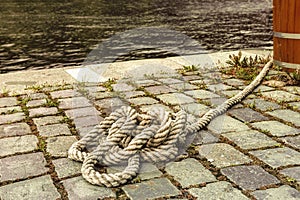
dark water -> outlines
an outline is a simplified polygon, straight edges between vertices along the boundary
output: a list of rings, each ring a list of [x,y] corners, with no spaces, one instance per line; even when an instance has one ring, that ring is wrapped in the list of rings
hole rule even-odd
[[[204,49],[213,51],[252,48],[272,48],[272,0],[166,0],[162,1],[154,0],[141,0],[137,1],[121,0],[1,0],[0,5],[0,72],[4,73],[17,70],[51,68],[79,65],[83,62],[89,52],[102,42],[116,34],[132,29],[144,27],[162,27],[166,29],[178,31],[199,42]],[[147,53],[145,49],[141,51],[133,51],[122,57],[117,60],[139,59],[146,57],[164,57],[173,55],[173,52],[151,50]],[[172,43],[171,39],[165,43]]]

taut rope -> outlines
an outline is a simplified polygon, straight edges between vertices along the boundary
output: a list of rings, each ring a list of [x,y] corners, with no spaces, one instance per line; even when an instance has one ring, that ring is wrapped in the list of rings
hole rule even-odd
[[[210,110],[195,123],[192,123],[187,120],[187,115],[184,111],[180,111],[173,116],[165,110],[158,108],[154,108],[146,114],[138,114],[132,107],[123,107],[113,112],[91,131],[79,141],[74,143],[70,148],[68,152],[69,158],[83,163],[81,170],[83,177],[92,184],[109,187],[115,187],[125,183],[137,175],[141,160],[149,162],[165,162],[174,159],[181,154],[182,146],[186,146],[186,140],[187,136],[194,134],[206,126],[216,117],[224,113],[232,106],[240,102],[258,86],[266,75],[273,62],[271,59],[264,67],[257,77],[243,90],[214,109]],[[95,170],[95,166],[97,163],[101,165],[119,165],[128,163],[126,168],[122,172],[113,174],[101,173]],[[92,151],[87,153],[87,147],[96,148]]]

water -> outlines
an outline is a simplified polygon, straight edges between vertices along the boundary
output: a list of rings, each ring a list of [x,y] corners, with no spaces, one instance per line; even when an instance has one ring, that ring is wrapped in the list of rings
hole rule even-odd
[[[203,48],[210,51],[231,50],[250,48],[272,48],[272,0],[166,0],[162,1],[156,0],[141,0],[137,1],[121,0],[17,0],[1,0],[0,5],[0,73],[30,69],[37,69],[54,68],[80,65],[85,59],[89,52],[102,42],[116,34],[132,29],[144,27],[158,27],[178,31],[198,41]],[[175,55],[171,52],[152,50],[150,51],[134,51],[125,56],[118,58],[118,60],[126,60],[153,57],[165,57]]]

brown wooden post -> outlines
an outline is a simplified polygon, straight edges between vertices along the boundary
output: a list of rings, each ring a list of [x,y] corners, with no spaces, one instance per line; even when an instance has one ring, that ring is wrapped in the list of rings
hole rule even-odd
[[[273,37],[274,43],[274,63],[285,68],[292,69],[300,69],[300,0],[273,0],[273,21],[274,39]]]

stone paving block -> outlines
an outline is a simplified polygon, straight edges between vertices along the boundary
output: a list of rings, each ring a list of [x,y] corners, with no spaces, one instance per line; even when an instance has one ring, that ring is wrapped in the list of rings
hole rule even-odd
[[[134,83],[138,86],[136,87],[146,87],[160,84],[160,82],[153,80],[139,80]]]
[[[158,179],[154,179],[135,184],[126,185],[122,188],[128,197],[132,200],[142,200],[153,199],[163,197],[167,197],[176,196],[181,194],[179,190],[174,186],[172,184],[168,179],[164,178],[160,178]]]
[[[48,152],[52,155],[50,156],[59,157],[67,157],[67,154],[68,150],[74,142],[78,141],[77,140],[75,136],[59,136],[57,137],[53,137],[49,138],[46,140],[47,146],[47,152]]]
[[[200,88],[196,86],[188,83],[183,82],[185,83],[181,83],[171,84],[170,87],[175,89],[179,91],[193,90],[198,89]]]
[[[112,86],[114,91],[120,92],[125,91],[132,91],[136,89],[132,86],[128,84],[124,83],[116,83],[118,84],[113,84]]]
[[[226,98],[221,97],[219,98],[214,98],[205,100],[210,103],[208,104],[211,104],[212,107],[217,107],[217,106],[222,104],[223,103],[228,99]]]
[[[225,168],[223,167],[233,166],[237,165],[244,164],[251,162],[252,160],[240,152],[235,149],[231,146],[227,144],[221,143],[216,143],[214,144],[208,144],[197,147],[197,149],[199,152],[200,156],[204,157],[215,166],[219,168]]]
[[[178,105],[190,103],[194,103],[195,101],[194,99],[188,96],[181,93],[169,93],[171,94],[166,94],[158,95],[157,98],[158,98],[163,102],[166,104],[174,105]]]
[[[285,90],[286,90],[291,93],[300,95],[300,87],[298,86],[287,86],[282,88]]]
[[[252,122],[263,121],[268,120],[268,118],[264,116],[260,113],[253,110],[249,108],[241,108],[237,109],[232,109],[227,112],[236,118],[244,122]]]
[[[300,111],[300,102],[294,102],[287,104],[292,107],[294,109]]]
[[[83,97],[72,97],[74,98],[59,99],[59,108],[62,109],[70,109],[86,107],[91,107],[92,105],[87,98]]]
[[[234,78],[230,79],[227,79],[223,81],[229,85],[237,87],[237,86],[241,86],[245,85],[245,81],[239,79],[235,79]]]
[[[220,91],[220,93],[229,98],[230,98],[238,94],[241,90],[223,90],[225,91]]]
[[[185,81],[189,81],[198,80],[202,78],[201,76],[197,75],[186,75],[188,76],[184,76],[183,78]]]
[[[127,100],[131,103],[135,105],[149,105],[158,103],[158,101],[152,98],[148,97],[137,97],[139,98],[134,98]]]
[[[19,103],[18,102],[16,97],[3,97],[5,98],[0,98],[0,107],[10,107],[15,106]]]
[[[80,136],[81,139],[83,137],[90,132],[94,127],[95,126],[88,126],[86,127],[77,127],[76,130],[77,132]]]
[[[146,87],[145,89],[146,91],[152,94],[162,94],[176,92],[176,90],[165,85],[159,85],[157,86]]]
[[[18,200],[16,199],[29,200],[37,199],[50,200],[57,199],[61,197],[57,190],[52,182],[50,175],[46,175],[46,176],[39,177],[19,182],[14,183],[0,187],[0,199],[3,200]]]
[[[216,98],[220,97],[220,96],[209,91],[203,90],[191,90],[193,91],[188,91],[184,92],[184,93],[193,97],[193,98],[200,99],[207,99]]]
[[[222,134],[222,135],[227,138],[231,141],[238,145],[240,147],[244,149],[255,149],[269,147],[273,147],[280,144],[273,140],[269,137],[264,134],[254,130],[247,130],[249,131],[235,132],[228,133]]]
[[[259,85],[256,89],[254,89],[253,93],[259,93],[264,92],[271,91],[275,90],[275,88],[263,85]],[[240,86],[239,89],[243,89],[247,87],[245,86]]]
[[[175,78],[163,78],[165,79],[161,79],[157,80],[163,83],[166,84],[170,85],[168,84],[182,83],[183,83],[183,81]]]
[[[300,113],[298,112],[293,111],[289,110],[274,110],[276,111],[268,112],[266,113],[275,117],[283,120],[287,122],[289,122],[295,125],[300,127]]]
[[[147,180],[160,177],[162,174],[162,173],[156,166],[151,163],[142,163],[139,170],[137,177],[141,180]],[[111,167],[107,168],[107,173],[115,173],[120,172],[124,170],[126,166],[109,166]]]
[[[58,113],[58,109],[55,107],[41,107],[37,108],[29,109],[29,117],[36,117],[41,116],[54,115]]]
[[[5,124],[17,122],[24,120],[26,116],[25,115],[24,113],[13,113],[15,114],[0,115],[0,124]]]
[[[26,106],[30,108],[33,107],[37,107],[45,105],[47,102],[47,100],[45,99],[38,99],[36,100],[32,100],[27,103]]]
[[[196,145],[207,144],[213,143],[217,143],[219,140],[220,139],[209,131],[205,130],[202,130],[197,133],[196,134],[194,138],[192,143]]]
[[[0,126],[0,139],[1,137],[16,136],[20,136],[30,134],[31,132],[30,126],[25,123],[13,123],[15,124],[1,125]]]
[[[69,200],[86,200],[110,198],[116,198],[116,194],[109,188],[96,186],[89,183],[80,176],[81,177],[70,178],[72,179],[67,179],[63,181],[62,182],[65,188],[68,193],[68,196]]]
[[[284,185],[277,188],[272,188],[264,190],[261,190],[252,192],[252,195],[258,200],[299,200],[300,198],[300,192],[290,186]]]
[[[300,166],[296,167],[287,168],[282,170],[280,170],[280,173],[286,176],[296,180],[299,184],[300,182]]]
[[[222,182],[211,183],[206,185],[206,187],[200,188],[192,188],[188,190],[190,194],[191,194],[197,198],[197,199],[214,200],[218,199],[231,200],[249,200],[242,192],[235,188],[229,183],[224,181],[220,181]]]
[[[53,163],[55,167],[55,171],[57,172],[58,178],[62,179],[67,177],[72,176],[79,174],[81,174],[81,169],[82,163],[74,161],[68,158],[60,158],[62,159],[58,159],[52,160],[52,164]]]
[[[33,153],[31,154],[24,154],[0,159],[0,182],[12,180],[24,179],[31,176],[35,176],[40,175],[45,173],[50,170],[44,166],[47,164],[45,159],[44,158],[42,153]]]
[[[188,113],[196,116],[201,116],[207,112],[210,108],[209,107],[202,104],[194,103],[190,104],[187,104],[180,106],[181,108],[182,109]]]
[[[126,99],[130,99],[132,98],[145,96],[145,93],[142,91],[130,91],[126,92],[123,92],[119,95],[122,96]]]
[[[118,97],[118,94],[114,92],[110,92],[106,91],[104,92],[99,92],[93,93],[89,93],[90,97],[91,97],[97,100],[102,99],[109,98]]]
[[[29,152],[34,150],[37,149],[37,145],[38,141],[37,137],[33,135],[24,135],[26,136],[22,136],[5,138],[0,139],[0,157],[4,156],[11,155],[18,153]]]
[[[220,134],[230,132],[238,132],[245,131],[250,129],[248,126],[241,122],[229,116],[225,115],[221,115],[211,121],[209,125],[207,126],[208,130],[209,130],[215,133]]]
[[[289,126],[277,121],[264,121],[260,122],[252,123],[251,125],[256,128],[261,130],[268,131],[274,136],[280,137],[290,135],[295,135],[300,133],[300,130]]]
[[[264,186],[267,186],[273,184],[277,184],[281,182],[277,179],[277,178],[263,170],[264,169],[259,166],[237,166],[233,167],[229,167],[224,169],[221,169],[221,173],[226,176],[232,181],[243,189],[246,190],[255,190],[260,188]]]
[[[262,100],[264,99],[247,99],[242,102],[246,104],[247,104],[247,105],[252,107],[261,111],[272,111],[278,109],[282,108],[281,107],[281,106],[273,102]]]
[[[212,84],[207,86],[209,90],[213,92],[217,92],[221,91],[234,89],[234,87],[226,85],[222,83],[217,83],[219,84]]]
[[[45,116],[47,117],[33,118],[34,123],[38,126],[41,126],[60,123],[65,119],[61,116]]]
[[[46,94],[42,93],[28,93],[30,94],[26,94],[23,98],[28,98],[32,100],[40,99],[44,99],[48,97]]]
[[[154,104],[152,105],[144,105],[140,107],[140,110],[145,113],[150,110],[154,108],[157,108],[158,107],[163,109],[168,112],[173,113],[174,113],[173,109],[172,111],[171,108],[162,104]]]
[[[103,119],[102,117],[98,116],[86,116],[88,117],[75,118],[73,121],[74,125],[75,123],[76,128],[85,127],[94,126],[99,124]]]
[[[103,92],[107,91],[107,88],[102,86],[97,85],[95,86],[91,86],[88,85],[84,86],[81,88],[80,86],[79,89],[82,89],[88,92],[88,93],[92,93]]]
[[[297,95],[292,94],[288,92],[279,90],[275,90],[277,91],[263,92],[262,95],[263,97],[270,98],[277,101],[283,102],[287,102],[296,101],[300,99],[300,97]]]
[[[107,98],[109,99],[104,99],[96,101],[95,104],[97,106],[98,106],[102,114],[108,115],[115,110],[123,106],[125,106],[129,104],[125,102],[119,98]]]
[[[294,147],[295,148],[299,149],[300,151],[300,135],[294,137],[290,136],[292,137],[287,137],[279,138],[279,139],[288,144]]]
[[[276,168],[291,165],[295,165],[300,164],[300,153],[292,149],[286,147],[280,148],[261,150],[254,151],[248,152],[264,162],[269,165],[273,168]]]
[[[22,112],[22,110],[20,106],[14,106],[10,107],[6,107],[0,108],[0,115],[5,114],[11,114],[17,112]]]
[[[169,175],[173,176],[175,180],[179,182],[183,188],[186,188],[192,185],[194,185],[204,183],[217,181],[217,180],[212,174],[209,170],[204,167],[196,160],[192,158],[189,158],[179,162],[172,162],[167,164],[165,168],[165,170]]]
[[[68,118],[73,119],[81,117],[92,116],[96,116],[94,115],[99,116],[100,114],[100,112],[95,109],[97,108],[91,107],[87,107],[83,108],[79,108],[75,109],[67,110],[65,112]]]
[[[50,93],[50,94],[53,99],[64,98],[76,97],[81,95],[78,91],[71,89],[67,90],[62,90],[51,92]]]
[[[72,135],[72,134],[69,129],[67,124],[53,124],[51,125],[39,126],[38,129],[39,134],[42,136],[46,137],[50,137],[64,135]]]

